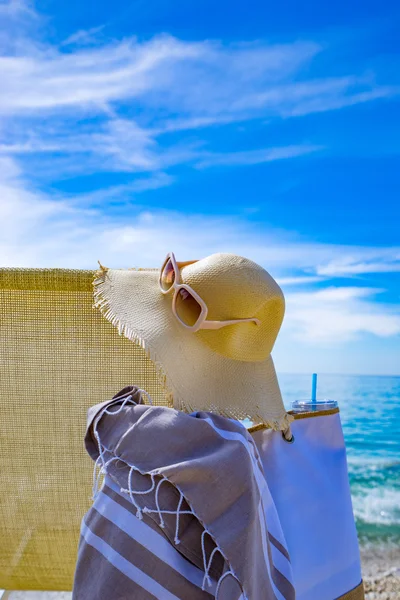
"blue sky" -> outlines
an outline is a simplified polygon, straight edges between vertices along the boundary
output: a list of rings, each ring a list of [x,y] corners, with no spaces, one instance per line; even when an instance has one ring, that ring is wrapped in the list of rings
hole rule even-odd
[[[400,42],[398,36],[400,9],[395,2],[301,2],[249,2],[152,0],[100,2],[0,0],[0,261],[2,266],[95,268],[97,259],[110,267],[157,266],[170,249],[183,261],[223,250],[245,255],[262,264],[282,285],[287,303],[285,322],[273,353],[278,371],[400,374],[400,207]]]

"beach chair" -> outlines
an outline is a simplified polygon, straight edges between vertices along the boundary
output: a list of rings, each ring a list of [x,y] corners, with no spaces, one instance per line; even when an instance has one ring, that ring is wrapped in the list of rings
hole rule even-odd
[[[111,397],[125,385],[136,384],[150,392],[154,404],[167,405],[167,401],[155,369],[143,350],[118,334],[117,330],[92,308],[92,271],[53,269],[0,269],[0,359],[1,375],[0,398],[1,421],[0,434],[0,590],[51,590],[68,591],[72,589],[81,519],[91,504],[91,496],[93,464],[83,446],[87,407]]]
[[[91,505],[93,464],[85,450],[84,442],[87,408],[111,397],[125,386],[133,384],[147,391],[156,405],[170,406],[160,373],[140,346],[118,335],[118,330],[92,307],[92,271],[52,269],[0,269],[0,411],[0,590],[70,591],[73,584],[81,520]],[[253,437],[264,436],[259,442],[269,456],[264,469],[269,486],[279,503],[280,516],[298,564],[306,566],[297,570],[297,576],[307,572],[311,559],[318,572],[320,552],[336,570],[327,572],[323,584],[330,585],[331,577],[340,591],[334,597],[363,600],[358,547],[348,485],[344,446],[339,417],[336,410],[323,413],[298,414],[292,426],[297,445],[285,444],[280,432],[258,430]],[[308,485],[297,486],[296,505],[308,508],[301,511],[301,520],[293,509],[293,496],[285,494],[299,478]],[[316,488],[322,492],[322,511],[314,511]],[[307,452],[309,440],[318,445],[319,453]],[[289,452],[290,448],[300,448],[297,463]],[[270,452],[268,444],[282,444],[280,452]],[[331,491],[337,488],[337,482],[342,491],[339,498]],[[317,460],[318,456],[327,457],[321,469]],[[308,546],[307,554],[301,549],[306,538]],[[330,521],[326,519],[327,512],[334,516]],[[312,473],[317,467],[318,478]]]

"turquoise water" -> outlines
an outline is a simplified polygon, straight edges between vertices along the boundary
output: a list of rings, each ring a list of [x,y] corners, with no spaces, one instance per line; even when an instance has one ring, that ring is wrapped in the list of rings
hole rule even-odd
[[[324,375],[318,376],[318,400],[326,398],[337,400],[339,404],[347,450],[350,483],[357,526],[361,542],[400,542],[400,377]],[[280,374],[279,381],[286,406],[295,399],[309,399],[311,392],[311,376]]]

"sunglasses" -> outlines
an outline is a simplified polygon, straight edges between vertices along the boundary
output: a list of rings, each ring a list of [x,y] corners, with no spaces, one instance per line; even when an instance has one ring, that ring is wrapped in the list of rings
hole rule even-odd
[[[174,315],[181,324],[186,328],[194,332],[200,329],[209,329],[216,330],[229,325],[247,322],[253,322],[259,326],[260,322],[257,318],[247,318],[222,321],[210,321],[206,320],[208,311],[208,307],[202,298],[188,285],[183,283],[181,277],[180,268],[194,263],[198,261],[177,262],[173,253],[171,251],[167,256],[160,270],[159,283],[160,289],[163,294],[166,294],[173,290],[172,309]]]

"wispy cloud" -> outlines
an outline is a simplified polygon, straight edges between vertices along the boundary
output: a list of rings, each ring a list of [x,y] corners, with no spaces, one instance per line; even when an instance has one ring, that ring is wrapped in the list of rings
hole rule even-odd
[[[400,334],[400,307],[392,306],[374,302],[374,297],[382,291],[368,288],[346,287],[332,287],[323,290],[305,293],[294,293],[286,295],[287,307],[285,323],[285,329],[293,334],[295,338],[304,342],[316,344],[329,342],[343,344],[365,333],[380,337],[388,337]]]
[[[173,168],[184,164],[198,169],[252,165],[312,155],[323,149],[311,139],[293,139],[278,147],[268,141],[251,148],[237,136],[228,149],[214,148],[210,128],[227,127],[253,119],[282,120],[395,97],[400,89],[389,81],[377,84],[378,79],[365,68],[353,73],[335,66],[335,74],[317,78],[312,75],[313,61],[322,61],[329,48],[307,39],[284,44],[250,43],[224,44],[218,41],[184,41],[165,34],[141,42],[134,37],[122,40],[107,40],[102,27],[73,33],[58,46],[45,42],[40,33],[46,22],[36,13],[33,4],[22,0],[0,1],[0,17],[6,26],[0,36],[1,93],[0,98],[0,264],[6,266],[95,268],[97,259],[111,267],[157,266],[167,251],[174,250],[180,259],[197,258],[213,252],[228,251],[251,257],[269,270],[285,289],[288,307],[285,328],[291,340],[302,340],[316,346],[330,342],[342,342],[367,334],[390,337],[400,332],[400,314],[395,306],[384,303],[375,287],[338,286],[334,279],[400,271],[400,248],[350,246],[315,243],[290,232],[276,231],[256,222],[256,212],[250,221],[231,216],[220,217],[145,208],[144,193],[173,184],[179,176]],[[76,194],[51,193],[52,183],[79,174],[112,172],[123,173],[123,183]]]
[[[79,30],[72,34],[62,41],[60,45],[61,47],[70,46],[79,46],[93,44],[98,42],[99,34],[104,30],[104,25],[84,30]]]
[[[229,152],[220,154],[216,153],[204,153],[204,159],[199,154],[199,159],[195,164],[200,168],[215,166],[228,166],[251,165],[259,164],[287,158],[297,157],[321,150],[321,147],[309,145],[305,145],[299,146],[287,146],[279,148],[271,148],[241,152]]]
[[[89,194],[76,197],[51,197],[30,187],[15,161],[4,157],[0,161],[0,219],[2,232],[0,246],[1,266],[95,268],[97,259],[110,267],[158,266],[166,252],[173,249],[181,260],[201,257],[214,252],[228,251],[247,256],[264,265],[278,280],[285,290],[287,309],[284,330],[293,339],[315,345],[331,342],[343,343],[366,333],[383,338],[400,334],[400,310],[397,306],[375,301],[382,289],[350,286],[336,286],[332,284],[333,274],[318,275],[324,260],[329,261],[335,256],[337,262],[347,262],[350,254],[359,257],[393,257],[398,255],[400,249],[351,247],[337,245],[311,244],[287,233],[259,229],[257,225],[232,217],[221,218],[203,215],[185,215],[175,211],[147,210],[140,201],[140,194],[153,186],[169,184],[168,177],[163,173],[138,181],[126,190],[131,203],[130,217],[102,208],[105,199],[115,195],[120,198],[124,190],[103,190],[103,195]],[[302,290],[293,293],[293,285]],[[313,286],[317,283],[321,286],[317,291]]]
[[[399,93],[397,85],[377,84],[373,74],[351,73],[317,78],[310,76],[310,65],[330,50],[312,40],[299,40],[283,44],[268,44],[262,41],[230,44],[213,41],[184,41],[167,34],[140,41],[134,37],[117,40],[106,39],[103,26],[73,33],[58,46],[43,41],[39,34],[46,23],[27,0],[0,2],[0,10],[7,25],[0,37],[0,68],[2,75],[0,102],[0,154],[29,157],[35,176],[69,176],[85,167],[88,172],[103,171],[140,172],[164,170],[183,163],[198,167],[250,165],[315,153],[321,147],[308,140],[297,140],[282,147],[242,148],[240,144],[226,152],[212,148],[206,132],[210,127],[227,126],[250,119],[285,118],[341,108],[351,105],[391,97]],[[167,135],[177,131],[201,133],[202,139],[171,140]],[[52,163],[40,164],[40,154],[53,154]]]
[[[334,110],[365,103],[380,99],[389,99],[400,95],[400,86],[395,85],[391,86],[383,86],[370,88],[370,86],[358,85],[355,92],[348,90],[343,93],[328,95],[324,97],[315,97],[298,103],[296,107],[288,111],[287,116],[303,116],[309,114]]]
[[[93,192],[85,193],[81,193],[77,196],[72,195],[68,198],[68,202],[73,206],[84,208],[85,207],[97,207],[102,208],[106,202],[109,209],[115,204],[122,206],[124,210],[132,204],[140,207],[138,200],[138,195],[142,192],[159,189],[173,184],[174,178],[166,173],[162,172],[156,172],[147,177],[137,177],[131,183],[120,185],[116,185],[102,188]]]
[[[317,267],[317,273],[322,276],[339,277],[350,277],[360,275],[375,273],[391,273],[400,272],[400,249],[393,249],[389,252],[384,248],[380,250],[376,248],[370,257],[364,255],[365,260],[363,262],[362,257],[346,256],[339,259]]]
[[[8,137],[14,138],[11,143],[0,143],[0,155],[22,157],[26,156],[35,161],[35,175],[49,176],[52,172],[57,178],[73,172],[113,171],[118,172],[146,172],[167,169],[176,165],[187,164],[200,168],[206,168],[216,166],[234,166],[258,164],[308,155],[320,151],[322,147],[310,144],[305,144],[232,152],[213,152],[204,147],[205,143],[195,142],[177,142],[171,145],[161,144],[156,133],[139,125],[132,119],[113,117],[108,120],[91,124],[81,128],[77,124],[77,131],[70,131],[66,124],[55,121],[51,127],[40,125],[26,128],[25,119],[21,124],[9,126]],[[40,160],[41,155],[53,155],[51,163]]]
[[[260,248],[260,258],[267,261],[271,259],[279,269],[285,269],[286,265],[291,264],[292,269],[302,269],[309,276],[315,276],[325,279],[348,277],[353,277],[357,274],[387,272],[397,273],[400,253],[400,246],[354,246],[342,244],[312,243],[288,233],[282,235],[282,243],[277,252],[275,246],[272,253],[268,248]]]
[[[13,19],[17,18],[19,19],[23,16],[29,15],[32,18],[37,18],[37,14],[34,9],[33,2],[26,0],[0,0],[0,15],[5,19]]]
[[[22,54],[1,57],[4,89],[8,92],[0,98],[0,110],[4,113],[29,112],[35,110],[56,110],[71,107],[101,109],[106,103],[138,98],[150,108],[164,108],[197,117],[232,112],[232,99],[238,95],[243,97],[243,88],[247,90],[281,82],[304,65],[319,50],[315,43],[301,42],[279,46],[254,45],[225,47],[218,43],[206,42],[183,42],[171,36],[163,35],[142,43],[138,42],[134,38],[90,49],[79,49],[65,54],[59,48],[38,46],[35,53],[28,45],[29,55]]]
[[[171,249],[171,239],[178,257],[187,259],[222,250],[235,252],[250,257],[267,267],[284,285],[305,285],[334,278],[337,274],[332,272],[332,264],[349,264],[371,261],[392,264],[400,254],[400,248],[349,246],[318,243],[311,243],[295,233],[279,231],[237,217],[221,217],[201,214],[187,215],[171,210],[144,209],[140,195],[148,190],[170,185],[173,181],[169,175],[161,171],[148,176],[134,179],[131,183],[102,189],[97,192],[65,195],[45,193],[31,184],[26,178],[16,158],[4,157],[0,158],[1,219],[3,250],[0,258],[2,265],[27,266],[72,266],[89,268],[95,264],[100,250],[103,260],[113,266],[138,264],[157,265],[162,255]],[[114,212],[112,204],[103,201],[114,198],[115,202],[127,202],[130,206],[129,213]],[[50,254],[40,251],[42,240],[57,245],[57,251]],[[11,247],[17,246],[26,258],[22,260],[19,252],[12,256]],[[100,239],[105,233],[110,243],[104,244]],[[75,226],[71,228],[68,218],[73,215]],[[71,236],[77,252],[71,252]],[[145,238],[147,243],[143,246],[136,242]],[[54,224],[49,228],[47,220],[50,216]],[[58,234],[64,227],[66,236]],[[74,254],[76,262],[71,262]]]
[[[277,280],[278,284],[282,287],[301,286],[307,286],[324,281],[325,279],[324,277],[314,276],[293,276],[291,277],[278,277]]]
[[[3,85],[7,92],[0,98],[0,111],[7,114],[28,113],[35,111],[70,109],[101,111],[107,104],[130,100],[136,100],[149,109],[163,109],[201,123],[201,119],[241,119],[274,114],[286,116],[331,110],[347,105],[399,94],[397,86],[378,86],[371,76],[355,75],[322,79],[302,79],[294,84],[290,79],[298,75],[322,49],[314,42],[295,42],[283,45],[247,44],[225,46],[215,42],[185,42],[171,36],[165,35],[140,43],[135,38],[87,49],[79,47],[65,54],[61,48],[37,46],[34,52],[31,44],[27,45],[28,54],[20,51],[17,55],[3,55],[0,62],[3,76]],[[82,38],[85,32],[78,32],[78,37]]]
[[[261,92],[240,97],[235,104],[237,110],[262,109],[277,113],[284,117],[303,116],[309,114],[334,110],[382,98],[389,98],[400,94],[400,86],[377,86],[372,75],[365,76],[361,75],[320,79],[316,80],[312,79],[295,83],[283,84]]]

